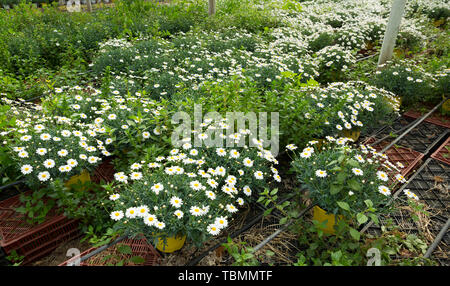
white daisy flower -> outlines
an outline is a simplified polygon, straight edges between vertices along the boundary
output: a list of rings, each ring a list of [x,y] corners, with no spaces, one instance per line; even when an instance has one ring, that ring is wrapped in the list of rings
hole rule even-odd
[[[138,170],[143,167],[142,166],[142,165],[138,163],[133,163],[130,167],[131,170]]]
[[[379,179],[385,182],[389,180],[387,173],[386,173],[382,171],[377,171],[377,174],[376,172],[378,179]]]
[[[124,215],[122,211],[113,211],[110,215],[111,219],[112,219],[116,221],[118,221],[124,217]]]
[[[21,169],[22,174],[26,175],[31,173],[33,171],[33,167],[31,165],[27,164],[26,164],[22,166]]]
[[[260,180],[264,178],[263,174],[264,173],[260,171],[256,171],[255,173],[254,171],[254,175],[256,179]]]
[[[223,148],[217,148],[216,151],[217,155],[222,157],[226,155],[227,154],[225,149]]]
[[[403,183],[407,181],[406,180],[401,174],[397,174],[395,177],[397,181],[398,179],[398,181]]]
[[[230,157],[235,159],[238,158],[239,158],[240,154],[237,150],[233,149],[231,150],[230,151]]]
[[[119,172],[119,173],[114,174],[115,179],[120,182],[127,182],[128,176],[126,176],[123,172]]]
[[[46,154],[47,153],[47,149],[45,148],[39,148],[36,150],[36,154],[41,155],[41,156]]]
[[[182,199],[178,197],[175,197],[175,196],[170,199],[170,203],[173,207],[178,208],[180,208],[183,203]]]
[[[174,213],[175,216],[179,219],[181,219],[184,215],[184,213],[180,210],[176,210]]]
[[[221,216],[216,218],[214,224],[218,226],[221,229],[226,228],[228,225],[228,221],[226,217]]]
[[[304,159],[311,157],[312,153],[308,152],[302,152],[300,155],[301,158],[306,158]]]
[[[50,179],[50,173],[47,171],[43,171],[45,172],[41,172],[38,174],[38,178],[41,182],[48,181],[46,180]]]
[[[47,141],[49,140],[53,137],[49,135],[51,134],[46,133],[42,133],[41,136],[38,137],[42,139],[40,140]]]
[[[138,216],[143,217],[144,223],[145,224],[149,226],[155,226],[155,225],[158,221],[155,215],[150,214],[146,213],[143,215],[139,212],[139,208],[138,211]]]
[[[68,152],[66,149],[61,149],[61,150],[57,152],[58,156],[63,157],[67,156]]]
[[[412,192],[408,189],[404,189],[403,191],[406,196],[413,199],[418,200],[419,200],[419,198],[416,194]]]
[[[244,186],[243,189],[244,194],[248,196],[251,196],[252,192],[249,186]]]
[[[202,209],[196,206],[192,206],[190,209],[190,213],[194,216],[201,216],[203,212],[202,213]]]
[[[358,176],[362,176],[363,175],[363,171],[361,169],[357,168],[352,168],[352,172],[356,175]]]
[[[113,201],[114,201],[120,198],[120,195],[118,194],[113,194],[109,196],[109,199]]]
[[[197,191],[202,189],[205,187],[197,180],[190,182],[190,186],[193,190]]]
[[[388,187],[384,186],[379,186],[378,191],[384,195],[387,196],[391,194],[391,193]]]
[[[317,170],[316,169],[315,175],[318,177],[323,178],[327,176],[327,172],[324,170],[319,170],[321,169]]]
[[[209,199],[214,200],[216,199],[216,196],[214,192],[210,191],[205,191],[205,194]]]
[[[252,167],[253,165],[253,163],[254,161],[247,157],[247,159],[246,157],[243,161],[244,166],[248,167]]]
[[[227,204],[226,206],[226,210],[231,213],[234,213],[238,211],[238,210],[235,206],[231,204]]]
[[[133,180],[140,180],[143,176],[141,172],[132,172],[130,175],[130,179]]]
[[[22,158],[28,158],[28,152],[26,151],[20,151],[18,154],[19,157]]]
[[[74,159],[70,159],[68,160],[67,161],[67,165],[73,168],[74,166],[75,168],[78,164],[78,162]]]
[[[207,181],[208,185],[210,185],[213,189],[217,188],[218,184],[216,180],[212,179],[208,179]]]
[[[214,236],[219,234],[220,232],[220,228],[215,224],[211,224],[207,226],[207,229],[208,233]]]
[[[161,183],[158,183],[154,185],[151,188],[151,189],[154,193],[158,195],[160,191],[161,191],[165,188],[164,187]]]
[[[135,208],[131,207],[133,208],[128,208],[126,211],[125,216],[128,218],[135,218],[137,216],[137,212],[136,208]]]

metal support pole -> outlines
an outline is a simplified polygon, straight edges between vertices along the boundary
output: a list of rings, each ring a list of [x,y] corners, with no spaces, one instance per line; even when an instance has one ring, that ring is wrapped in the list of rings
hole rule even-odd
[[[378,63],[377,71],[381,66],[391,59],[395,45],[396,40],[405,8],[406,0],[393,0],[392,6],[389,19],[385,33]]]
[[[209,16],[211,16],[215,15],[216,11],[216,0],[209,0]]]
[[[92,12],[92,5],[91,0],[86,0],[87,8],[88,12]]]
[[[450,218],[449,218],[444,226],[441,230],[439,234],[438,234],[433,242],[428,249],[425,255],[423,256],[426,258],[430,258],[431,255],[442,239],[448,230],[450,226]]]

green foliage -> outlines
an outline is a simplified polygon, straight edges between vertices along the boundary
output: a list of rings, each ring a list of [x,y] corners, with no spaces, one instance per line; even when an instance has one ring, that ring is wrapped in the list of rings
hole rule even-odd
[[[221,245],[227,250],[227,251],[229,255],[231,255],[234,260],[234,261],[231,266],[256,266],[261,265],[255,256],[253,249],[251,247],[247,247],[245,246],[245,242],[234,243],[232,239],[228,236],[228,242]]]
[[[388,210],[385,206],[389,199],[390,190],[397,183],[389,183],[387,173],[380,171],[381,165],[369,157],[381,155],[374,155],[374,150],[365,148],[359,150],[345,145],[345,139],[330,140],[321,147],[309,147],[304,149],[302,153],[296,156],[292,163],[292,167],[296,174],[298,179],[309,191],[310,196],[321,208],[325,209],[328,213],[342,215],[348,218],[356,218],[359,224],[364,224],[370,218],[377,220],[375,215]],[[391,162],[390,166],[396,167]],[[399,179],[404,180],[400,175]]]
[[[16,250],[12,250],[9,255],[5,258],[14,264],[11,266],[20,266],[23,262],[23,260],[25,257],[21,255],[18,255],[17,251]]]
[[[415,103],[422,102],[432,99],[433,82],[431,81],[432,76],[424,71],[419,68],[421,67],[415,67],[406,62],[403,64],[390,65],[377,72],[371,80],[371,83],[378,87],[388,90],[401,97],[402,97],[402,106],[410,106]]]

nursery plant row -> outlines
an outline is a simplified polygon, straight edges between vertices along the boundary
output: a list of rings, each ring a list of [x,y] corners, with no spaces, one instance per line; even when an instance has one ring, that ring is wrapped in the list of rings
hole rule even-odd
[[[186,0],[161,4],[156,1],[120,1],[91,13],[60,11],[55,5],[36,9],[24,2],[7,11],[0,11],[0,138],[1,179],[0,244],[9,260],[17,264],[30,264],[49,257],[57,247],[74,241],[87,243],[81,265],[183,265],[195,262],[207,265],[367,265],[367,251],[377,249],[381,252],[380,265],[436,265],[443,261],[423,256],[436,233],[428,207],[432,207],[427,195],[436,191],[437,185],[427,190],[403,189],[408,178],[430,156],[445,168],[438,181],[444,190],[448,180],[448,102],[448,1],[408,1],[392,60],[377,69],[377,56],[391,9],[391,1],[334,1],[218,0],[216,15],[208,16],[208,1]],[[412,238],[404,228],[386,224],[383,219],[406,209],[425,228]],[[414,120],[438,105],[432,115],[410,130]],[[380,226],[376,235],[360,231],[369,223]],[[404,205],[390,204],[396,190],[402,190],[398,198]],[[449,200],[440,198],[439,212],[446,208]],[[68,265],[67,257],[58,257],[56,265]],[[282,227],[281,238],[266,238]]]

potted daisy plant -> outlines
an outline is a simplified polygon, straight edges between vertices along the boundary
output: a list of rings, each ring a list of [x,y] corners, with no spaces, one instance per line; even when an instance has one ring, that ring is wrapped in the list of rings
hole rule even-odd
[[[339,138],[327,137],[327,144],[323,146],[321,152],[317,152],[316,148],[312,145],[305,148],[302,152],[294,151],[292,167],[296,174],[297,178],[309,192],[310,198],[317,204],[313,211],[313,219],[325,224],[323,231],[330,234],[334,233],[334,226],[337,220],[356,220],[359,225],[365,223],[370,219],[377,221],[376,214],[389,210],[386,206],[396,184],[405,181],[398,166],[388,161],[386,155],[377,152],[372,147],[360,145],[357,149],[348,145],[349,138]],[[289,150],[295,149],[291,144]]]
[[[277,171],[272,165],[278,163],[269,151],[263,149],[262,143],[254,147],[238,147],[234,148],[204,147],[194,148],[188,137],[180,148],[173,148],[166,157],[157,157],[153,162],[141,161],[133,164],[128,172],[115,173],[116,184],[115,193],[111,195],[111,199],[115,201],[115,208],[110,217],[116,221],[115,228],[129,236],[144,234],[160,251],[169,253],[180,249],[185,241],[190,241],[199,246],[205,241],[220,234],[226,228],[236,212],[252,199],[252,192],[264,190],[269,180],[282,181]],[[205,138],[204,133],[198,133],[199,138]]]

